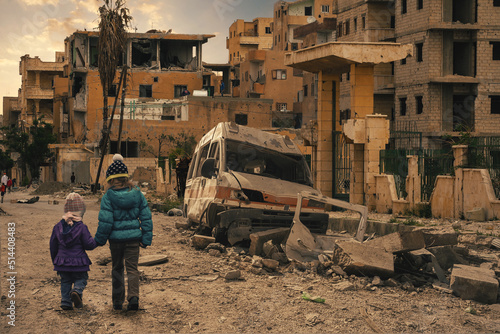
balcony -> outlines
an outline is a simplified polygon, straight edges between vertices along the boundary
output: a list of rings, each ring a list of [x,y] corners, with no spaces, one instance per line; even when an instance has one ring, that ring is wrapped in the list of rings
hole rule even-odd
[[[51,89],[43,89],[37,86],[27,86],[25,90],[26,98],[29,99],[53,99],[53,90]]]
[[[252,93],[256,94],[260,94],[260,95],[264,94],[265,90],[265,84],[260,84],[262,83],[255,82],[253,85],[253,89]]]
[[[253,51],[249,51],[247,57],[249,61],[254,62],[264,62],[266,57],[266,51],[264,50],[251,50]]]

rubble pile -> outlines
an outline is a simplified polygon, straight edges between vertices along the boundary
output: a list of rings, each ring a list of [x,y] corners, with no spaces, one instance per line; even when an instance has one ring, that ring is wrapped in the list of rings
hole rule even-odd
[[[287,273],[302,275],[319,275],[331,280],[334,289],[344,291],[363,289],[373,291],[382,287],[396,287],[416,294],[426,288],[433,288],[443,293],[451,293],[464,299],[487,303],[496,303],[499,299],[500,262],[497,255],[482,256],[462,245],[458,244],[458,235],[452,228],[438,229],[425,227],[403,232],[397,232],[362,242],[344,236],[314,236],[316,240],[316,248],[307,247],[299,238],[297,245],[304,244],[302,252],[295,247],[291,253],[287,248],[289,244],[287,229],[276,229],[252,234],[249,248],[237,247],[227,247],[215,242],[215,238],[194,234],[190,240],[192,246],[222,259],[227,264],[227,269],[221,269],[221,276],[227,280],[240,279],[245,271],[257,275],[283,275]],[[178,229],[190,230],[191,226],[187,224],[175,224]]]

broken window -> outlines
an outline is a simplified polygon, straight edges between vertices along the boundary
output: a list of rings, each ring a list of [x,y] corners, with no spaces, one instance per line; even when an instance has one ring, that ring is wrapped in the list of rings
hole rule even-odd
[[[345,23],[345,35],[349,35],[350,31],[350,21],[348,18]]]
[[[407,102],[407,98],[405,97],[403,98],[399,98],[400,110],[400,114],[401,116],[405,116],[406,114],[407,105],[406,102]]]
[[[98,54],[99,56],[98,49],[98,37],[91,37],[90,39],[89,37],[90,43],[90,52],[89,57],[90,55],[90,60],[89,62],[91,67],[97,67],[98,65]]]
[[[416,114],[422,114],[423,112],[423,96],[415,96],[416,110]]]
[[[395,28],[395,17],[393,14],[390,18],[390,28]]]
[[[475,0],[453,0],[452,7],[452,22],[467,23],[476,23],[476,4]]]
[[[468,76],[474,76],[475,68],[475,43],[469,42],[453,42],[453,74],[457,75]]]
[[[183,96],[182,93],[184,90],[187,90],[187,85],[175,85],[174,88],[174,98],[178,98],[182,96]]]
[[[201,176],[201,172],[202,166],[205,161],[208,157],[209,149],[209,143],[208,143],[203,147],[201,149],[199,155],[199,160],[197,166],[196,172],[194,176],[196,177]]]
[[[156,65],[157,55],[157,40],[140,39],[132,42],[132,66],[150,67]]]
[[[354,24],[353,29],[355,33],[357,30],[357,18],[354,18],[353,21],[353,26]]]
[[[407,0],[401,0],[401,14],[406,14],[407,12]]]
[[[492,60],[500,60],[500,42],[490,42],[490,43],[492,46]]]
[[[236,114],[235,117],[235,123],[241,125],[247,125],[248,123],[248,115],[244,114]]]
[[[423,43],[418,43],[414,45],[416,46],[417,63],[418,62],[422,62],[423,60]]]
[[[471,95],[453,95],[453,131],[473,131],[472,115],[474,110],[474,103],[475,97]]]
[[[489,97],[491,101],[491,114],[500,114],[500,95],[490,95]]]
[[[406,63],[406,58],[400,60],[400,65],[405,65]]]
[[[151,98],[152,96],[152,85],[140,85],[139,88],[139,97]]]
[[[307,16],[312,16],[312,6],[306,6],[304,9],[304,15]]]

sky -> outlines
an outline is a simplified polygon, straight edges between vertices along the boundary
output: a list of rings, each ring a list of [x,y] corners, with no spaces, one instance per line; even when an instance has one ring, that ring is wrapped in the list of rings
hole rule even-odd
[[[55,61],[55,51],[64,51],[64,39],[77,30],[95,30],[98,25],[98,8],[105,2],[102,0],[0,0],[0,114],[3,114],[3,96],[17,96],[21,83],[19,72],[19,62],[21,56],[28,54],[32,57],[37,56],[43,61]],[[212,34],[217,35],[203,45],[203,61],[211,63],[228,63],[228,52],[226,45],[229,27],[236,19],[252,20],[257,17],[272,17],[274,0],[125,0],[133,18],[132,26],[139,34],[151,29],[166,30],[172,29],[172,33],[193,34]]]

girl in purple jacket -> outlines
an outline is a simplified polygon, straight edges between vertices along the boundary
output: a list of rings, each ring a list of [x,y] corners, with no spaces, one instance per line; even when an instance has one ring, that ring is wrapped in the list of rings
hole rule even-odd
[[[91,262],[85,250],[93,250],[97,246],[86,225],[82,222],[82,218],[85,212],[85,205],[80,195],[76,193],[71,193],[67,196],[64,208],[65,213],[60,221],[54,226],[50,242],[50,250],[54,269],[61,278],[61,308],[64,310],[72,310],[74,305],[75,309],[83,307],[82,298],[82,294],[87,284],[89,266]]]

